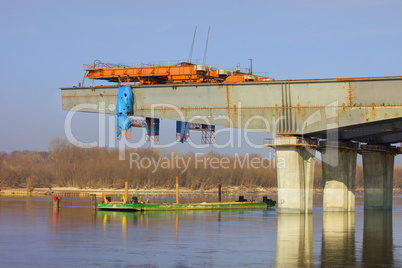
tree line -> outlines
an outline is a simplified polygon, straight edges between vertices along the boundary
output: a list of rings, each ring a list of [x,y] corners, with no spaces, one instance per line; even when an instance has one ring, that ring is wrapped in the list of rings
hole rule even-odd
[[[276,173],[274,160],[270,160],[256,154],[230,156],[213,152],[200,156],[193,153],[183,154],[173,151],[165,153],[155,149],[145,148],[125,150],[125,160],[119,160],[119,149],[95,148],[79,148],[60,138],[56,138],[50,142],[48,152],[27,151],[15,152],[10,154],[0,153],[0,188],[13,188],[24,187],[32,189],[36,187],[48,187],[109,188],[123,188],[126,180],[132,189],[141,189],[160,188],[171,189],[175,187],[175,177],[180,176],[180,186],[192,189],[206,189],[215,188],[219,183],[223,186],[240,186],[251,189],[256,187],[273,188],[277,187]],[[314,188],[323,188],[321,163],[317,161],[315,166],[314,179]],[[394,173],[394,187],[401,188],[402,184],[402,167],[396,167]],[[363,171],[362,166],[357,166],[356,175],[356,188],[364,188]]]

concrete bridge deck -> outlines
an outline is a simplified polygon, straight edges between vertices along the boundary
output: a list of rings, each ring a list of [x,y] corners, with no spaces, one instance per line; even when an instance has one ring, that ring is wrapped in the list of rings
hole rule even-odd
[[[336,130],[339,139],[366,142],[388,144],[402,141],[402,77],[388,77],[337,79],[293,80],[229,84],[198,84],[133,86],[134,100],[134,115],[142,117],[149,117],[205,123],[220,126],[247,129],[274,134],[301,135],[326,139],[330,131]],[[115,108],[118,86],[106,86],[105,87],[69,88],[61,88],[63,110],[70,110],[80,104],[84,104],[79,110],[83,112],[94,112],[115,114]],[[95,109],[90,108],[89,104],[96,104]]]

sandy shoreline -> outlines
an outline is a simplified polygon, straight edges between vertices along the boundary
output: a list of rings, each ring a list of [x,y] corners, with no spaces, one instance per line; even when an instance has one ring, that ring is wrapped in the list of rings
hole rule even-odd
[[[25,188],[2,189],[0,192],[0,195],[15,195],[26,194],[38,196],[49,195],[56,195],[59,193],[70,193],[93,194],[100,195],[104,194],[109,195],[116,195],[124,193],[124,188],[119,189],[101,188],[88,188],[82,189],[74,187],[52,187],[51,191],[47,188],[36,188],[30,192]],[[277,195],[277,188],[270,188],[268,189],[260,187],[252,189],[247,189],[240,187],[222,187],[222,195],[244,195],[248,194],[271,195]],[[146,195],[176,195],[176,189],[169,189],[153,188],[151,189],[129,189],[129,194]],[[205,190],[194,190],[180,187],[180,194],[187,195],[193,194],[194,195],[214,195],[218,193],[218,188],[216,188]]]
[[[53,187],[50,192],[48,188],[36,188],[32,191],[29,191],[25,188],[3,189],[0,190],[0,195],[8,196],[11,195],[28,195],[37,196],[56,195],[59,193],[69,193],[82,194],[82,196],[89,196],[90,194],[103,195],[101,194],[113,195],[124,194],[124,188],[119,189],[95,188],[91,188],[82,189],[74,187]],[[230,186],[232,187],[222,187],[222,195],[246,195],[250,194],[265,195],[277,195],[277,188],[268,188],[258,187],[250,189],[242,187]],[[129,189],[129,194],[144,195],[175,195],[175,189],[168,189],[154,188],[152,189]],[[218,188],[214,188],[206,190],[195,190],[184,188],[180,188],[180,195],[214,195],[218,193]],[[364,188],[354,190],[356,195],[364,195]],[[402,190],[398,188],[394,188],[393,192],[396,196],[402,194]],[[314,195],[322,195],[323,191],[322,189],[314,189]]]

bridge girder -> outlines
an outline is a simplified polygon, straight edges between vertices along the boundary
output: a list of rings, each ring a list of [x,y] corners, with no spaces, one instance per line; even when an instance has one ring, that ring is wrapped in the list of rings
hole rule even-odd
[[[402,141],[402,77],[377,77],[371,78],[296,80],[227,84],[196,84],[132,86],[134,97],[134,116],[150,117],[191,122],[252,130],[260,132],[287,135],[302,135],[320,138],[328,138],[328,134],[336,132],[339,139],[378,143],[396,143]],[[100,86],[90,88],[74,87],[61,89],[63,110],[70,110],[74,108],[84,112],[104,113],[115,114],[118,86]]]

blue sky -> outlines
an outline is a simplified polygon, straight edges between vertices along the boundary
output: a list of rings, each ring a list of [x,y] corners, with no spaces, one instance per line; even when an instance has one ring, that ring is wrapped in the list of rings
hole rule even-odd
[[[187,59],[195,26],[198,26],[193,55],[193,59],[202,59],[208,27],[211,26],[207,59],[207,64],[222,64],[227,68],[233,68],[238,64],[248,68],[248,59],[253,58],[253,69],[257,72],[268,72],[270,76],[279,79],[317,78],[402,75],[402,1],[342,1],[150,1],[7,1],[1,0],[0,17],[0,63],[0,151],[9,152],[16,150],[47,150],[49,141],[56,136],[64,137],[64,120],[67,112],[61,110],[60,87],[76,86],[83,78],[82,64],[91,63],[96,59],[112,63],[161,61]],[[98,118],[96,114],[79,114],[74,117],[74,134],[84,141],[95,141],[98,136]],[[231,154],[237,152],[266,153],[267,149],[251,150],[246,146],[218,151]],[[162,124],[172,136],[163,139],[174,140],[174,122],[167,121]],[[180,144],[174,149],[185,151],[192,150],[189,146]],[[255,142],[262,141],[264,134],[253,134]]]

